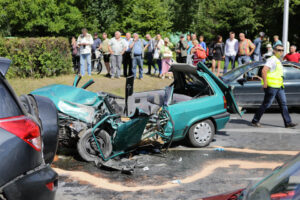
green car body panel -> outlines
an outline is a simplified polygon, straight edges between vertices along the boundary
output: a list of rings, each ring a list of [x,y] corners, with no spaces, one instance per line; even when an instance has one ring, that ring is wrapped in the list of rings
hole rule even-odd
[[[175,128],[174,136],[173,140],[177,141],[183,139],[186,135],[190,127],[197,122],[207,119],[212,120],[215,125],[216,131],[224,128],[230,117],[228,111],[235,112],[241,114],[237,105],[236,104],[230,87],[225,84],[208,69],[201,61],[196,68],[196,66],[187,66],[184,64],[176,64],[172,65],[171,70],[174,74],[175,79],[174,84],[178,81],[186,81],[184,80],[175,80],[179,77],[183,74],[188,73],[192,74],[194,77],[203,78],[208,84],[212,91],[211,95],[204,96],[186,101],[184,101],[167,105],[164,108],[168,110],[174,122]],[[97,112],[97,108],[103,101],[103,97],[97,93],[88,91],[84,89],[75,86],[59,85],[50,85],[31,92],[31,94],[44,96],[50,98],[54,103],[59,111],[87,123],[93,124],[94,117]],[[118,133],[113,142],[114,151],[121,151],[132,146],[140,141],[144,129],[149,118],[150,117],[141,116],[145,118],[142,120],[131,119],[130,121],[120,124],[117,130]],[[171,135],[171,130],[165,131]],[[225,100],[228,103],[226,108],[225,102]],[[172,126],[170,123],[167,129]]]

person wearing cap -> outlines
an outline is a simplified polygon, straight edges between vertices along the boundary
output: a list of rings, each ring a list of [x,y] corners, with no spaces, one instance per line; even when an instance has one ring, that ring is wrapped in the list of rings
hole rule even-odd
[[[274,55],[268,58],[262,70],[262,83],[265,94],[264,99],[260,107],[255,114],[252,121],[252,125],[256,127],[260,127],[261,125],[259,122],[266,109],[270,108],[275,98],[278,103],[281,110],[281,114],[283,118],[285,127],[290,128],[297,126],[297,124],[293,123],[291,119],[288,111],[286,97],[284,89],[283,80],[283,66],[280,60],[282,57],[284,50],[282,45],[279,44],[274,47]]]
[[[260,32],[259,35],[260,36],[253,41],[253,42],[255,46],[255,49],[253,53],[253,60],[256,61],[260,61],[262,60],[261,51],[261,47],[263,39],[265,35],[265,33],[264,32]]]
[[[185,41],[185,37],[186,36],[182,35],[181,34],[179,42],[177,43],[175,47],[176,55],[176,62],[181,63],[186,63],[187,57],[187,50],[188,44],[186,40]]]
[[[267,50],[267,54],[266,52],[263,56],[264,59],[266,59],[272,56],[273,54],[273,49],[271,44],[267,44],[266,46]]]
[[[95,58],[96,60],[100,55],[100,53],[98,49],[99,49],[101,43],[101,39],[99,38],[98,37],[98,33],[96,33],[98,32],[94,33],[94,41],[92,47],[92,70],[95,70],[95,65],[94,67],[95,62]]]

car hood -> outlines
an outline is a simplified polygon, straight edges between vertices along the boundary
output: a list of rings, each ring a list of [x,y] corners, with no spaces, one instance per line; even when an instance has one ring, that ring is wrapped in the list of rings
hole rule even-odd
[[[60,112],[64,113],[73,117],[89,123],[91,123],[93,119],[95,112],[95,108],[104,100],[96,93],[85,90],[81,88],[77,88],[72,86],[64,85],[54,84],[37,89],[31,92],[31,94],[38,95],[50,98]]]
[[[0,57],[0,73],[4,76],[5,76],[10,66],[11,62],[11,60],[9,59]]]

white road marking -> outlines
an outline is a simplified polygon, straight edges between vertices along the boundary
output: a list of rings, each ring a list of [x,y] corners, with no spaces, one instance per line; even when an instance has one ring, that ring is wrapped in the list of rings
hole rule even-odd
[[[279,134],[277,133],[286,134],[300,134],[300,130],[298,129],[280,128],[279,127],[273,128],[258,128],[252,127],[250,128],[227,128],[220,130],[223,131],[230,132],[253,133],[274,133]]]

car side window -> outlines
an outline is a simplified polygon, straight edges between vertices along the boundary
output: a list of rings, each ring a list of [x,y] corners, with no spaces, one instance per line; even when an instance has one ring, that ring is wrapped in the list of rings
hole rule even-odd
[[[297,68],[291,65],[284,65],[284,79],[287,80],[291,80],[300,79],[300,69]]]
[[[0,78],[0,118],[4,118],[16,116],[22,115],[22,111],[21,110],[17,104],[9,91],[1,80]]]
[[[248,82],[249,81],[261,81],[261,77],[262,77],[261,73],[263,66],[260,66],[256,67],[252,69],[246,73],[244,74],[244,78],[246,78]]]

